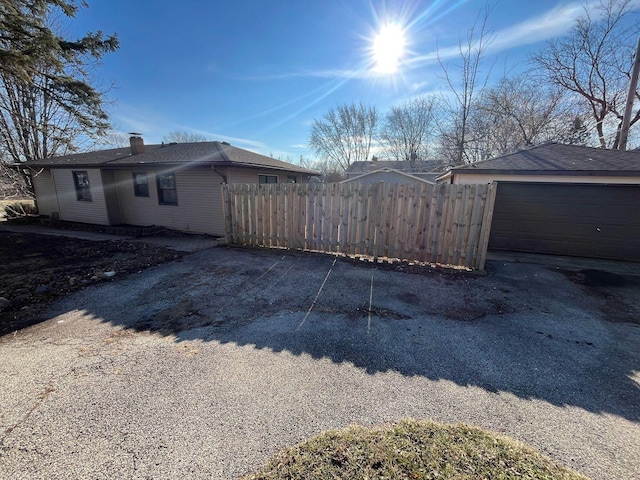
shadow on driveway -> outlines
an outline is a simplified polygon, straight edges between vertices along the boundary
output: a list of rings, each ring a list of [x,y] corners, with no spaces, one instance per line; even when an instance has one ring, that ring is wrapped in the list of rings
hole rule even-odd
[[[175,336],[176,341],[214,341],[328,359],[336,363],[348,362],[372,375],[389,371],[498,392],[508,392],[525,399],[539,399],[558,406],[576,406],[591,412],[617,415],[633,421],[640,421],[640,328],[632,322],[638,296],[616,298],[614,303],[565,273],[537,265],[491,262],[489,276],[477,276],[436,269],[415,274],[331,257],[272,251],[248,251],[220,248],[198,252],[172,264],[157,267],[118,281],[84,290],[56,304],[47,316],[61,315],[76,310],[95,319],[135,330]],[[621,286],[608,286],[613,297],[617,287],[638,293],[638,283],[632,277]],[[609,321],[608,305],[617,305],[616,322]]]

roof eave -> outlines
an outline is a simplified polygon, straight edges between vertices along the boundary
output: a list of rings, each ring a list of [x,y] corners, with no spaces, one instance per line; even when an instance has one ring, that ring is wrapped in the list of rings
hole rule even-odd
[[[285,171],[298,173],[303,174],[321,176],[322,173],[314,171],[301,168],[288,168],[284,166],[265,165],[246,162],[228,161],[223,162],[214,162],[214,165],[219,166],[225,166],[245,168],[259,168],[271,170]]]
[[[119,169],[149,167],[168,167],[203,166],[207,167],[212,166],[231,166],[245,168],[259,168],[273,170],[295,172],[295,173],[318,176],[323,175],[319,172],[303,169],[287,168],[283,166],[274,166],[240,162],[226,161],[201,161],[179,162],[172,161],[166,162],[147,162],[141,161],[137,162],[131,161],[116,163],[112,160],[99,163],[77,163],[69,164],[34,162],[26,162],[21,166],[28,166],[38,168],[65,168],[110,169]]]
[[[459,173],[457,172],[458,171],[454,172],[451,170],[449,170],[449,171],[440,176],[436,177],[435,181],[438,182],[449,179],[449,178],[453,176],[454,173]]]
[[[466,168],[453,170],[438,178],[437,180],[444,179],[447,175],[456,174],[489,175],[517,175],[564,176],[583,176],[587,177],[598,176],[620,176],[625,177],[640,176],[640,170],[636,171],[602,170],[526,170],[504,169],[476,169]]]

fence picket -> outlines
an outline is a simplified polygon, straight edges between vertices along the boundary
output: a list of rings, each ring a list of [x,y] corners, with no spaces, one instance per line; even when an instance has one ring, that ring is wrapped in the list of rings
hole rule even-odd
[[[465,261],[467,264],[476,265],[477,263],[478,246],[480,229],[482,228],[482,214],[483,212],[486,195],[488,185],[483,185],[483,189],[477,188],[474,189],[473,209],[471,216],[469,233],[466,245],[466,256]]]
[[[468,200],[468,185],[462,185],[458,192],[457,192],[454,205],[452,223],[451,246],[448,258],[447,263],[453,264],[459,260],[460,255],[458,241],[462,237],[464,237],[464,218],[466,205],[466,201]]]
[[[424,261],[425,257],[426,241],[426,230],[428,226],[428,222],[424,219],[428,219],[429,211],[429,205],[427,201],[427,184],[423,185],[417,185],[418,189],[417,194],[417,222],[413,239],[414,251],[414,258],[419,261]]]
[[[380,183],[371,185],[343,184],[268,184],[223,185],[222,191],[226,234],[229,243],[259,246],[303,249],[373,256],[374,260],[382,257],[453,264],[483,270],[496,191],[496,185],[429,185],[417,184],[401,185]]]

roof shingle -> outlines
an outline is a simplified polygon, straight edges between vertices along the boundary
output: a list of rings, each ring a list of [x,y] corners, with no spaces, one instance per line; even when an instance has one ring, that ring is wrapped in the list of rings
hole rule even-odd
[[[640,175],[640,150],[626,151],[612,150],[554,143],[547,143],[524,150],[467,165],[452,168],[450,173],[490,173],[571,174],[611,174],[615,175],[630,174]]]
[[[378,160],[374,161],[358,161],[351,163],[346,171],[347,175],[352,176],[365,174],[385,168],[388,168],[402,172],[411,174],[433,172],[438,169],[439,165],[438,162],[418,160],[414,161],[395,161]]]
[[[120,148],[74,154],[26,162],[25,164],[40,167],[75,167],[84,166],[107,167],[111,166],[118,167],[148,165],[218,165],[256,167],[261,167],[316,175],[318,173],[293,164],[278,160],[230,145],[225,142],[206,142],[182,143],[145,145],[145,152],[133,156],[129,147]]]

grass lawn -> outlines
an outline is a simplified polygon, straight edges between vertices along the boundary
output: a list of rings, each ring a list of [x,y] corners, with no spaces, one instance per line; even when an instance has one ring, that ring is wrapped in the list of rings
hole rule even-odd
[[[274,456],[267,465],[254,474],[244,477],[244,480],[298,479],[508,479],[583,480],[587,478],[565,467],[559,466],[536,451],[514,440],[466,425],[445,425],[427,421],[404,420],[396,424],[372,428],[353,426],[346,429],[329,431],[291,448],[286,449]]]

